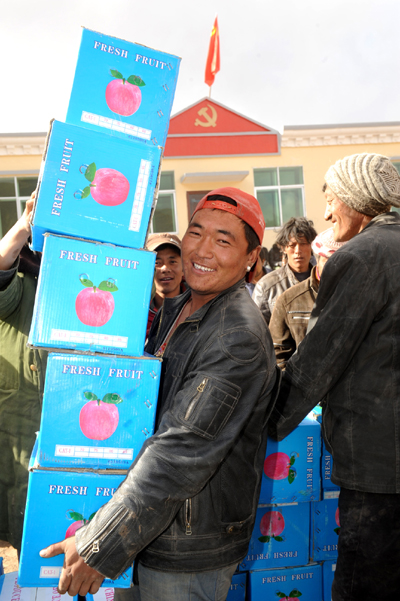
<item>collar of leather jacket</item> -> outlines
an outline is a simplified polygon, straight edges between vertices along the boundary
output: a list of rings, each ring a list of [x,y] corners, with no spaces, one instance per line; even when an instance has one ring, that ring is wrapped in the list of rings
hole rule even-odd
[[[154,346],[155,341],[162,337],[164,332],[168,331],[177,316],[191,295],[191,290],[189,289],[182,294],[172,298],[165,298],[163,305],[155,318],[158,322],[158,326],[156,331],[148,342],[146,349],[147,352],[153,353],[156,345]],[[212,306],[219,302],[224,297],[242,287],[245,288],[245,277],[229,288],[223,291],[213,299],[204,305],[184,321],[187,322],[201,322],[204,318]]]

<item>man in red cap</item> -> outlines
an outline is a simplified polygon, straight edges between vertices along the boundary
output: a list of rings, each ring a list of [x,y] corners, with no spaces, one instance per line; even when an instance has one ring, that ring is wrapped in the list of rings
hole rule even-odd
[[[139,586],[117,593],[117,599],[138,599],[145,601],[225,600],[236,565],[246,555],[255,519],[266,447],[265,425],[271,412],[278,380],[272,342],[264,319],[245,288],[245,275],[257,261],[264,232],[264,222],[260,206],[254,197],[234,188],[222,188],[206,194],[197,207],[182,242],[183,270],[190,290],[174,298],[166,298],[153,323],[146,350],[164,358],[155,434],[145,442],[126,478],[109,502],[99,510],[93,520],[78,530],[75,536],[41,551],[43,558],[65,552],[65,562],[59,585],[60,593],[79,594],[96,593],[105,576],[115,579],[135,560]]]

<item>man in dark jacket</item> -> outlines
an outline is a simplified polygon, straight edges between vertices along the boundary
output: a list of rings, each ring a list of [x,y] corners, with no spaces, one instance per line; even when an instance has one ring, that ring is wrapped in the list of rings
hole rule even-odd
[[[339,553],[332,593],[333,601],[370,601],[380,599],[397,598],[400,591],[400,267],[400,214],[390,211],[392,206],[400,207],[400,176],[388,158],[374,154],[358,154],[339,161],[326,173],[326,218],[333,222],[335,241],[348,242],[331,257],[325,266],[308,334],[286,366],[279,399],[270,421],[270,433],[280,440],[291,432],[316,403],[323,401],[323,433],[327,447],[333,456],[332,481],[341,487],[339,506],[341,528],[338,545]]]
[[[285,263],[282,267],[263,276],[256,285],[252,297],[264,316],[266,323],[269,324],[274,306],[277,299],[284,291],[308,278],[312,268],[311,259],[312,255],[311,244],[317,234],[312,221],[302,217],[289,219],[282,227],[275,242],[283,251],[283,258]]]
[[[333,235],[333,228],[329,228],[317,236],[312,243],[312,249],[317,263],[312,269],[310,277],[285,291],[277,298],[269,326],[273,342],[278,367],[284,369],[287,362],[306,335],[308,325],[312,310],[317,297],[321,275],[326,262],[343,243],[335,242]]]
[[[221,188],[206,195],[199,203],[182,242],[182,258],[185,277],[190,289],[180,296],[165,300],[153,323],[146,351],[163,357],[162,380],[159,397],[156,432],[144,445],[114,497],[72,538],[51,546],[41,553],[44,558],[65,552],[65,568],[61,576],[59,590],[71,594],[96,593],[104,575],[115,579],[137,558],[140,601],[199,599],[221,601],[225,600],[236,564],[245,556],[254,524],[266,446],[266,423],[272,408],[276,379],[276,367],[271,338],[262,316],[246,290],[244,277],[257,259],[264,231],[262,212],[255,198],[234,188]]]

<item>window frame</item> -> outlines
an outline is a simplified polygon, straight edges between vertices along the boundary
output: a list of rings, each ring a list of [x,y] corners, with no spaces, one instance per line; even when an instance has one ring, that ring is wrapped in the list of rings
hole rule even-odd
[[[175,231],[159,232],[156,233],[166,233],[177,234],[179,230],[178,225],[177,213],[176,192],[175,190],[158,190],[157,199],[157,203],[150,221],[149,234],[155,233],[153,230],[153,222],[155,213],[157,209],[158,200],[159,196],[163,194],[167,194],[172,195],[173,201],[174,220],[175,224]]]
[[[23,213],[21,202],[25,202],[30,199],[30,195],[26,196],[20,195],[19,190],[19,186],[18,179],[24,179],[22,178],[32,179],[34,178],[38,180],[39,178],[39,171],[36,173],[18,173],[17,175],[8,173],[0,173],[0,181],[6,179],[14,179],[14,186],[15,194],[12,196],[0,196],[0,203],[4,201],[11,201],[15,200],[16,204],[17,214],[17,221],[20,219]],[[0,239],[4,236],[6,232],[3,234],[0,230]]]
[[[299,165],[283,165],[281,166],[261,167],[253,168],[254,195],[258,200],[257,194],[258,190],[263,191],[268,191],[277,190],[278,194],[280,224],[272,226],[266,226],[264,230],[272,231],[283,226],[283,216],[282,205],[281,190],[290,189],[300,189],[301,191],[303,215],[301,216],[307,217],[306,212],[304,176],[303,167]],[[297,168],[302,170],[303,183],[301,184],[280,185],[280,170],[285,168]],[[274,168],[276,171],[278,184],[270,186],[255,186],[255,172],[269,170]]]

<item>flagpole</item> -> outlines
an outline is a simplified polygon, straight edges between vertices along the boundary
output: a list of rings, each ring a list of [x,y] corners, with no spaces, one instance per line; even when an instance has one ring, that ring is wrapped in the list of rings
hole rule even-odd
[[[209,98],[211,98],[211,87],[213,86],[209,86]]]

